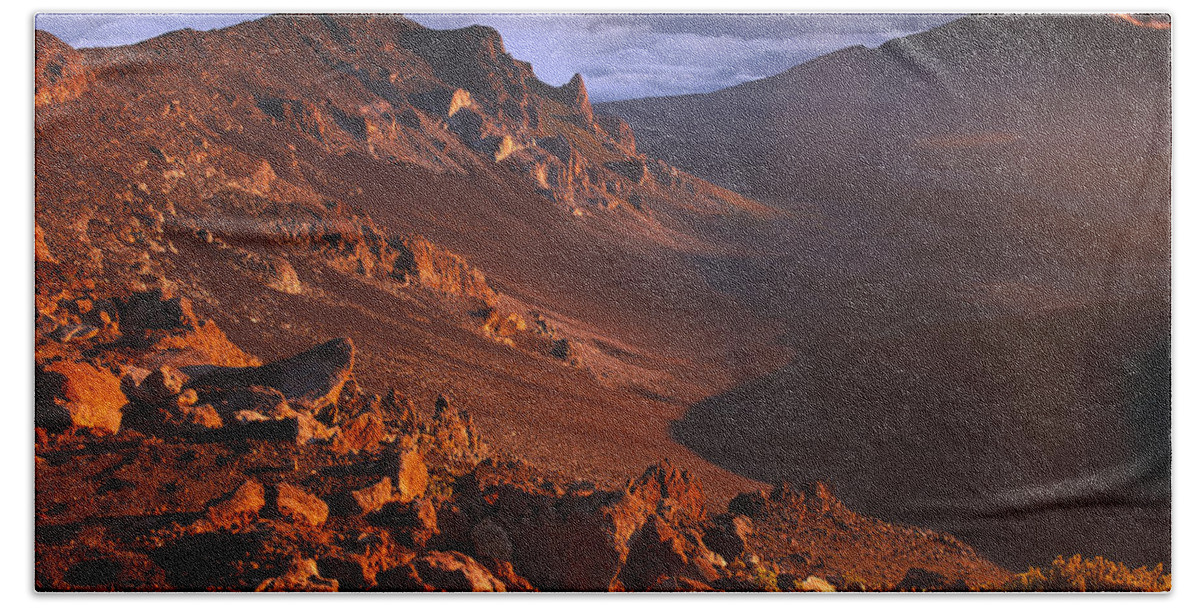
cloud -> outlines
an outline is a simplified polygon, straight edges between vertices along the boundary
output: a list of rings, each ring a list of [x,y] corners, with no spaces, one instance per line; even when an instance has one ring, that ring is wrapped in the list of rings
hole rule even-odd
[[[429,27],[447,29],[481,23],[498,29],[504,38],[507,50],[516,57],[531,62],[538,77],[551,84],[562,84],[576,72],[583,74],[593,101],[706,92],[773,75],[829,52],[855,45],[876,46],[890,39],[914,33],[954,20],[958,15],[938,14],[502,14],[415,14],[407,16]]]

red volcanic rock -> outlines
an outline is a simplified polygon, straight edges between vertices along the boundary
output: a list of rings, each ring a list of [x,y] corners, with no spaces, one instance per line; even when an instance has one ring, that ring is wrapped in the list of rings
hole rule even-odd
[[[247,480],[228,497],[209,507],[207,513],[207,519],[218,526],[228,526],[258,515],[260,511],[265,505],[265,491],[263,485],[254,480]]]
[[[429,540],[440,533],[439,526],[439,514],[432,501],[426,498],[422,498],[410,502],[390,501],[375,513],[368,517],[368,521],[378,525],[387,527],[404,545],[416,548],[423,548]]]
[[[640,477],[629,484],[627,493],[649,505],[653,505],[658,514],[673,523],[683,520],[690,522],[699,521],[705,519],[705,497],[702,486],[686,471],[682,471],[673,466],[668,459],[648,468]]]
[[[474,464],[487,454],[489,448],[483,441],[468,412],[458,410],[444,395],[439,395],[435,403],[435,415],[429,430],[434,437],[434,444],[437,449],[453,461],[466,461]]]
[[[354,418],[341,426],[333,442],[332,448],[335,453],[343,454],[378,451],[380,444],[386,434],[386,430],[382,416],[378,411],[368,411]]]
[[[238,258],[239,265],[252,273],[266,286],[282,293],[291,294],[298,294],[303,292],[304,288],[292,264],[285,258],[275,255],[261,255],[251,252],[241,252]],[[268,173],[271,167],[264,162],[264,166]]]
[[[439,520],[438,513],[431,500],[424,498],[412,501],[405,506],[408,513],[407,519],[410,525],[410,537],[416,546],[423,546],[435,535],[439,533]]]
[[[44,263],[57,263],[58,261],[51,252],[44,239],[44,235],[40,225],[35,223],[35,263],[39,262]]]
[[[706,592],[717,591],[713,587],[705,583],[691,578],[683,577],[662,576],[652,585],[646,590],[654,592]]]
[[[315,592],[338,592],[338,580],[321,577],[316,561],[311,559],[304,559],[297,557],[293,561],[287,571],[282,575],[264,580],[255,590],[262,592],[290,592],[294,591]]]
[[[576,119],[580,126],[591,126],[594,122],[595,118],[585,84],[581,75],[577,73],[566,83],[558,87],[551,86],[536,80],[531,81],[535,93],[559,103],[577,115]]]
[[[206,320],[197,327],[182,327],[166,332],[151,332],[151,337],[156,339],[151,346],[151,350],[144,362],[151,366],[167,364],[181,369],[193,366],[219,366],[230,367],[257,366],[260,362],[254,357],[247,354],[230,341],[226,334],[212,320]]]
[[[278,360],[262,366],[218,370],[194,380],[190,386],[204,394],[258,386],[279,391],[293,409],[317,412],[326,406],[336,402],[343,386],[351,376],[354,362],[354,347],[350,338],[337,338],[286,359]]]
[[[416,415],[411,401],[393,388],[381,400],[380,406],[382,412],[386,413],[389,424],[394,426],[398,430],[405,433],[412,430],[416,421]]]
[[[501,562],[495,564],[491,569],[494,575],[505,585],[506,591],[511,592],[528,592],[536,590],[530,582],[516,573],[511,562]]]
[[[614,116],[604,115],[596,116],[597,125],[606,133],[611,137],[617,149],[631,156],[636,154],[636,140],[632,129],[627,122],[620,118]]]
[[[504,584],[471,557],[455,551],[446,552],[434,551],[414,559],[413,564],[422,581],[437,589],[449,591],[502,592],[506,590]]]
[[[309,412],[299,412],[293,417],[286,419],[295,422],[295,442],[300,445],[308,444],[315,441],[320,442],[330,440],[334,435],[334,430],[327,427],[319,421]]]
[[[428,470],[423,457],[417,449],[412,449],[401,452],[398,458],[398,467],[396,489],[401,501],[409,502],[423,495],[427,487],[429,478]]]
[[[752,518],[753,527],[744,536],[743,560],[748,561],[746,554],[845,586],[850,582],[872,590],[892,589],[914,569],[932,572],[946,580],[940,582],[914,578],[909,586],[944,586],[946,581],[963,581],[963,587],[978,588],[1002,584],[1010,574],[950,535],[882,521],[855,513],[838,500],[825,483],[814,482],[795,487],[785,483],[768,492],[745,493],[731,500],[728,512]]]
[[[453,88],[460,88],[470,92],[474,107],[500,121],[521,129],[536,126],[538,118],[530,98],[529,83],[536,80],[531,67],[528,63],[516,61],[506,52],[499,33],[491,28],[479,25],[455,30],[430,30],[414,27],[399,41],[407,49],[426,61],[440,81]]]
[[[350,493],[359,514],[369,514],[379,510],[385,504],[393,499],[393,485],[390,477],[385,477],[375,484]]]
[[[628,555],[619,579],[627,590],[648,589],[665,576],[672,579],[685,578],[711,583],[721,578],[720,569],[725,567],[726,561],[705,547],[699,533],[691,529],[677,530],[660,516],[654,514],[630,540]]]
[[[277,486],[276,508],[282,517],[293,522],[313,526],[321,526],[326,520],[329,513],[328,505],[319,498],[296,486],[286,483],[282,483]]]
[[[591,124],[595,118],[586,87],[581,74],[575,73],[569,82],[560,87],[561,94],[568,106],[580,112],[585,124]]]
[[[641,159],[630,159],[628,160],[616,161],[605,163],[605,168],[616,173],[638,185],[644,184],[652,179],[646,162]]]
[[[366,591],[376,587],[381,573],[390,569],[409,564],[416,555],[410,550],[395,543],[387,531],[358,533],[355,538],[344,544],[331,546],[331,551],[316,561],[323,576],[338,580],[339,591]]]
[[[799,591],[814,592],[835,592],[836,588],[829,582],[822,578],[814,576],[810,576],[798,582],[796,586]]]
[[[85,362],[60,360],[51,363],[39,371],[37,379],[37,424],[53,432],[59,432],[71,426],[91,429],[103,433],[115,434],[119,431],[122,419],[122,409],[128,401],[121,389],[121,382],[114,374]]]
[[[87,86],[87,78],[77,51],[48,32],[35,30],[35,108],[58,103],[78,97]]]
[[[395,264],[398,271],[413,277],[423,286],[451,295],[477,299],[487,306],[496,306],[499,302],[499,296],[488,284],[483,272],[472,266],[456,254],[452,253],[420,236],[410,236],[396,240],[394,244],[398,247],[400,255]]]
[[[631,551],[631,538],[645,526],[650,518],[660,518],[664,523],[663,535],[669,534],[674,522],[691,522],[690,517],[703,513],[703,495],[688,476],[667,465],[655,465],[621,492],[599,491],[551,483],[523,464],[488,460],[460,479],[455,489],[458,518],[474,522],[453,535],[447,522],[446,536],[467,535],[461,542],[474,545],[472,532],[488,518],[494,523],[482,524],[480,531],[494,527],[504,532],[512,547],[512,564],[538,588],[546,590],[607,590],[624,584],[618,578]],[[697,542],[683,538],[686,563],[691,563],[689,552],[704,553]],[[654,577],[638,581],[643,587],[653,583]]]
[[[213,406],[208,404],[197,406],[184,406],[179,408],[180,417],[179,421],[182,427],[186,430],[202,431],[203,430],[215,430],[223,427],[223,421],[221,417]]]

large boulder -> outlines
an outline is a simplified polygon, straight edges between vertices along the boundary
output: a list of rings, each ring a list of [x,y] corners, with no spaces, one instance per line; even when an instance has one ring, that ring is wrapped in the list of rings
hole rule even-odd
[[[128,402],[119,378],[111,372],[82,361],[57,360],[39,370],[36,380],[36,425],[53,432],[60,432],[72,427],[87,428],[99,433],[116,434],[121,427],[122,409]]]
[[[265,579],[255,590],[262,592],[292,592],[296,591],[315,592],[338,592],[338,581],[321,576],[316,561],[297,557],[293,561],[287,571],[279,576]]]
[[[139,383],[138,382],[131,392],[133,398],[146,403],[160,403],[173,396],[181,393],[189,380],[188,376],[180,370],[168,365],[163,365],[152,371]]]
[[[414,449],[402,451],[398,458],[398,467],[396,489],[400,500],[405,502],[413,500],[423,495],[428,485],[429,478],[428,469],[420,450]]]
[[[458,528],[462,547],[474,547],[478,556],[496,559],[509,550],[503,542],[496,542],[502,532],[511,545],[512,566],[540,590],[604,591],[623,587],[618,578],[631,552],[631,540],[653,517],[662,520],[662,535],[669,535],[676,521],[682,524],[703,513],[703,494],[690,477],[664,462],[651,468],[620,491],[607,491],[549,481],[523,463],[486,461],[458,480],[454,490],[457,511],[448,511],[444,534],[448,539],[457,536],[451,528]],[[687,551],[697,542],[688,540],[683,544]],[[461,523],[454,524],[449,516],[452,512]]]
[[[415,559],[413,564],[422,581],[437,589],[449,591],[502,592],[506,590],[504,584],[486,569],[469,556],[453,551],[447,552],[433,551]]]
[[[247,480],[232,493],[209,507],[206,516],[209,521],[218,526],[227,526],[244,521],[249,518],[256,517],[266,504],[264,487],[255,480]]]
[[[753,531],[753,525],[750,519],[744,515],[725,513],[713,517],[710,524],[705,530],[703,540],[707,546],[721,555],[727,560],[731,561],[740,557],[745,552],[748,538]]]
[[[327,546],[328,552],[317,560],[322,576],[338,580],[339,591],[365,591],[377,587],[379,574],[399,566],[410,564],[415,554],[406,548],[396,544],[387,531],[368,531],[357,534],[351,539],[345,539],[342,543]]]
[[[390,477],[384,477],[378,482],[370,486],[351,492],[354,509],[358,514],[370,514],[378,510],[393,499],[393,484]]]
[[[318,412],[326,406],[336,403],[343,387],[350,378],[353,370],[355,350],[350,338],[337,338],[291,357],[255,367],[227,368],[213,370],[192,381],[189,386],[196,389],[207,400],[229,400],[244,393],[252,386],[276,390],[286,401],[288,406],[298,411]],[[237,407],[237,409],[253,409],[246,407]]]
[[[486,518],[474,526],[471,532],[471,538],[474,549],[474,555],[487,560],[493,560],[497,562],[509,562],[512,558],[513,546],[506,531],[491,518]]]
[[[363,452],[375,452],[380,449],[380,445],[386,435],[386,429],[381,413],[376,410],[369,410],[349,420],[341,426],[338,433],[334,439],[332,446],[334,452],[342,455]]]
[[[321,526],[329,516],[329,507],[324,501],[303,489],[287,483],[282,483],[277,486],[276,509],[282,518],[296,523],[312,526]]]

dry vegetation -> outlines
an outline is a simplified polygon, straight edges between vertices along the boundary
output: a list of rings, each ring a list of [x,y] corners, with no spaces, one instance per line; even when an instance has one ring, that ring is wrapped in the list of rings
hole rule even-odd
[[[1045,571],[1036,567],[1018,575],[1003,587],[1007,591],[1050,591],[1055,592],[1078,591],[1127,591],[1164,592],[1171,590],[1171,574],[1165,574],[1161,563],[1152,569],[1141,567],[1132,569],[1120,562],[1114,562],[1099,556],[1087,560],[1077,554],[1069,558],[1058,557]]]

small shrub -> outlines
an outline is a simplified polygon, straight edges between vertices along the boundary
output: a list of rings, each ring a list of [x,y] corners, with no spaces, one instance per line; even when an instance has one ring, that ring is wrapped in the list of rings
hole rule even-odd
[[[1079,554],[1069,558],[1057,557],[1048,569],[1033,568],[1016,576],[1004,585],[1004,590],[1011,591],[1128,591],[1161,592],[1169,591],[1171,587],[1171,574],[1164,574],[1161,562],[1153,569],[1142,567],[1131,569],[1122,563],[1111,561],[1099,556],[1085,560]]]
[[[778,579],[776,573],[760,564],[755,564],[752,568],[752,572],[755,584],[759,588],[765,591],[774,592],[779,592]]]

